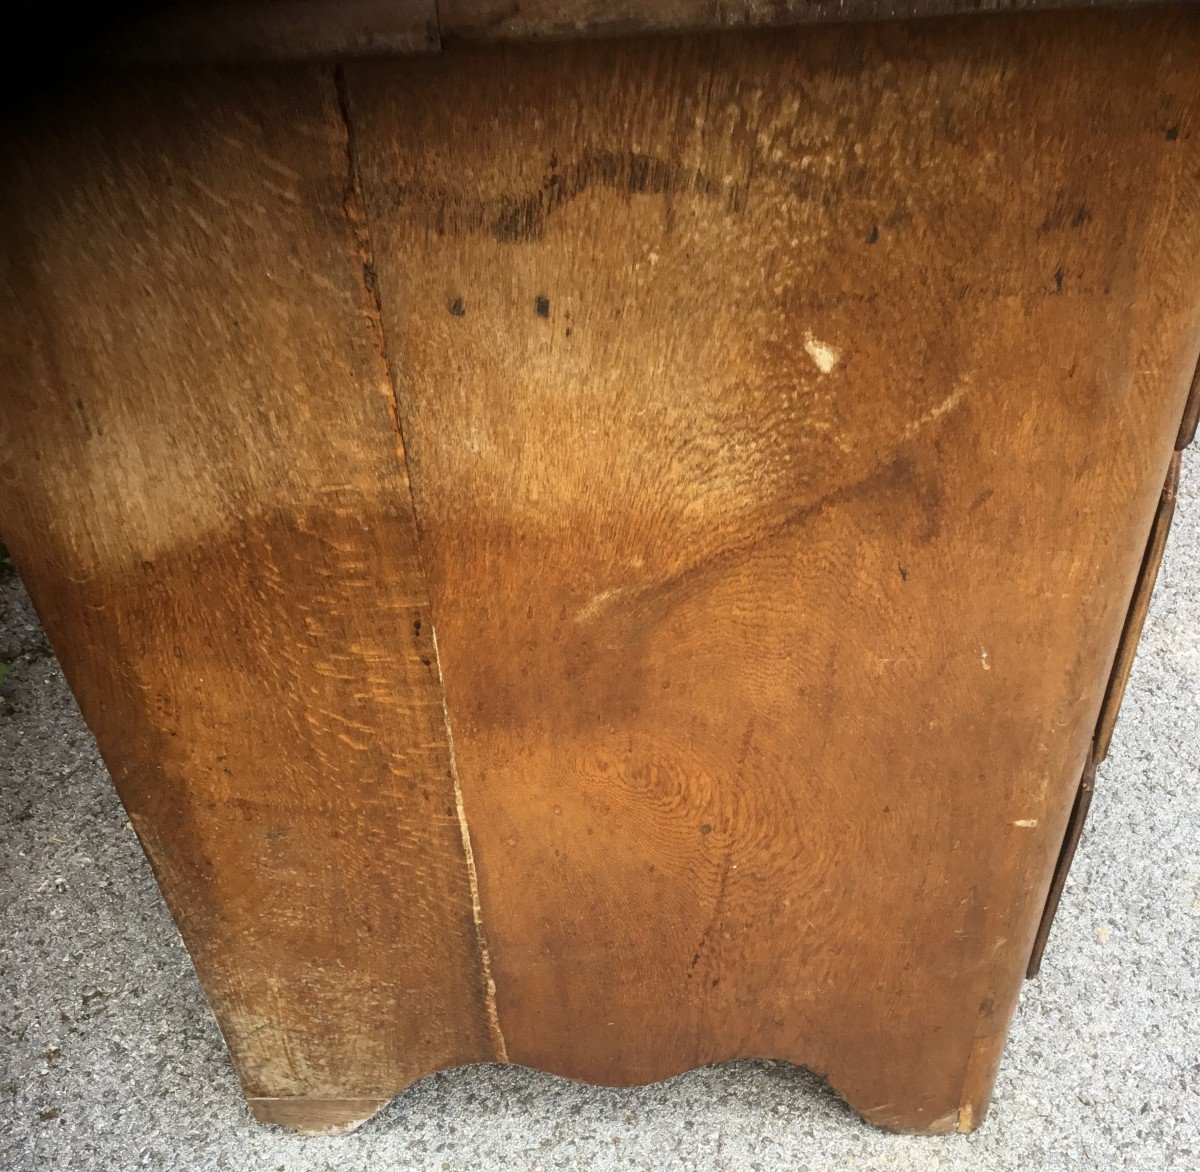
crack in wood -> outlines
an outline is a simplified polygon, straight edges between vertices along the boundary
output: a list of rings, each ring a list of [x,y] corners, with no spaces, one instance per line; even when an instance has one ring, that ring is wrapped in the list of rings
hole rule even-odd
[[[499,1018],[496,989],[484,926],[476,865],[454,750],[452,723],[448,706],[426,572],[416,503],[412,490],[394,373],[388,350],[368,216],[363,195],[349,96],[343,67],[334,66],[333,77],[338,109],[345,139],[347,170],[346,208],[360,255],[366,299],[365,311],[385,376],[383,385],[396,438],[396,452],[410,501],[419,574],[425,587],[422,608],[428,613],[434,651],[433,655],[446,738],[450,773],[470,894],[472,916],[483,984],[484,1011],[498,1061],[508,1062],[507,1049]]]

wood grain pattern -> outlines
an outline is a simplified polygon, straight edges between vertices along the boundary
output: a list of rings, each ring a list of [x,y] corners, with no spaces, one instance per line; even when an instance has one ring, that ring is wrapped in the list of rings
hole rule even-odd
[[[374,302],[366,289],[344,126],[329,71],[130,76],[27,125],[7,142],[2,201],[4,224],[2,530],[181,927],[257,1114],[270,1121],[306,1118],[316,1127],[353,1122],[430,1068],[494,1058],[432,636]]]
[[[816,1068],[874,1124],[910,1131],[968,1130],[979,1124],[1085,764],[1200,349],[1200,19],[1167,9],[518,48],[454,47],[442,57],[312,68],[126,73],[8,134],[4,172],[0,524],[188,942],[258,1118],[316,1131],[352,1126],[422,1073],[464,1062],[506,1058],[592,1081],[631,1083],[746,1054],[786,1058]]]
[[[873,1123],[910,1130],[970,1129],[981,1117],[1089,744],[1200,342],[1196,277],[1200,38],[1194,17],[1173,13],[996,21],[450,54],[439,60],[348,66],[349,86],[465,803],[475,846],[502,1027],[511,1059],[590,1081],[637,1082],[742,1054],[788,1057],[819,1069]]]

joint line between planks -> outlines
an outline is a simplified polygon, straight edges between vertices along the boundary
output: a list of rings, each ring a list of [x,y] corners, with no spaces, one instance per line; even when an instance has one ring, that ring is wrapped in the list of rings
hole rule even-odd
[[[334,89],[345,141],[347,175],[346,212],[355,236],[362,268],[363,287],[368,299],[367,308],[385,376],[384,392],[396,439],[396,449],[402,475],[409,497],[417,560],[423,585],[428,582],[399,406],[397,384],[388,347],[368,214],[363,196],[358,155],[344,66],[338,64],[333,67]],[[496,989],[483,919],[477,871],[456,760],[451,720],[446,694],[431,598],[426,587],[434,655],[455,804],[470,892],[473,920],[484,988],[486,1017],[498,1059],[507,1063],[508,1054],[499,1019]]]

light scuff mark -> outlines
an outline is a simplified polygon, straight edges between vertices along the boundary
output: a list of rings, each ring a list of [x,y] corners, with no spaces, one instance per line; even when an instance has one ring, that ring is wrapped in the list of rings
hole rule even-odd
[[[817,339],[810,331],[806,331],[804,337],[804,348],[822,374],[829,374],[836,366],[840,360],[841,354],[837,349],[828,344]]]

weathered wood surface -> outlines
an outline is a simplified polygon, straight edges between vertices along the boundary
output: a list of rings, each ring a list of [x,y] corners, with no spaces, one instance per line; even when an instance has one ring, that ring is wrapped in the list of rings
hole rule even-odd
[[[1199,350],[1200,27],[1194,13],[1160,10],[449,52],[440,57],[307,69],[130,79],[17,143],[5,185],[7,378],[1,524],[161,878],[260,1115],[308,1127],[351,1121],[428,1069],[501,1056],[586,1080],[631,1083],[738,1055],[778,1056],[813,1066],[875,1124],[909,1130],[968,1130],[980,1120],[1096,723]]]
[[[183,932],[248,1092],[263,1118],[276,1117],[275,1098],[301,1096],[321,1119],[338,1098],[343,1119],[359,1119],[430,1067],[494,1058],[428,612],[374,300],[365,286],[345,130],[331,72],[128,79],[33,124],[7,146],[3,184],[4,266],[3,510],[0,524]]]

